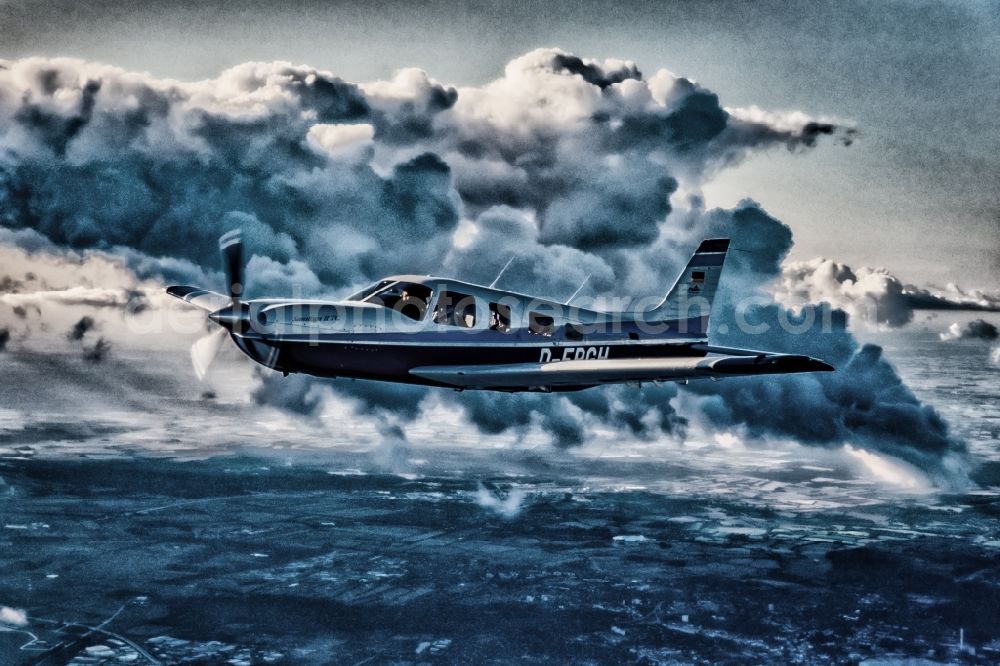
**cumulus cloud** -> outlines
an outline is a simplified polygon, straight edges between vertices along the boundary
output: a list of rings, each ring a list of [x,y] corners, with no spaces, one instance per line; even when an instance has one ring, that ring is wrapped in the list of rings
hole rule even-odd
[[[310,127],[306,136],[307,144],[316,151],[333,159],[356,160],[365,159],[370,156],[373,149],[374,127],[369,124],[317,124]]]
[[[392,80],[355,84],[315,68],[284,63],[245,63],[204,82],[169,81],[79,60],[35,58],[0,62],[0,243],[28,252],[97,252],[113,258],[137,280],[188,281],[210,288],[219,281],[217,237],[235,226],[242,228],[249,252],[248,279],[251,294],[323,295],[401,272],[452,274],[485,283],[513,256],[502,286],[565,299],[586,279],[591,296],[662,296],[698,240],[713,235],[735,239],[720,313],[750,295],[762,300],[748,314],[773,324],[796,315],[770,300],[762,286],[774,280],[793,239],[789,228],[749,200],[730,210],[704,210],[696,194],[710,175],[757,150],[779,147],[802,152],[828,136],[850,144],[854,131],[835,120],[791,112],[728,108],[706,87],[663,69],[647,76],[631,61],[585,59],[557,49],[539,49],[512,60],[498,79],[475,87],[450,87],[413,68],[400,71]],[[598,426],[645,438],[683,436],[691,417],[678,408],[686,394],[699,412],[763,435],[786,435],[829,447],[847,440],[931,468],[947,453],[961,450],[941,420],[909,392],[876,347],[857,348],[841,311],[828,310],[836,323],[831,332],[804,326],[802,335],[755,338],[749,346],[807,353],[833,361],[842,371],[829,376],[724,382],[686,392],[674,386],[612,387],[574,395],[446,394],[485,433],[544,431],[558,447],[579,444]],[[349,397],[359,414],[393,414],[396,426],[421,417],[429,390],[359,382],[334,384],[261,372],[254,400],[313,417],[334,390]],[[834,271],[820,286],[792,284],[789,289],[811,301],[847,273]],[[138,303],[128,288],[107,298]],[[83,288],[101,288],[100,278]]]
[[[775,286],[775,298],[791,308],[807,303],[826,302],[851,314],[854,319],[873,325],[898,327],[913,321],[914,311],[934,309],[986,311],[1000,311],[1000,295],[978,291],[968,292],[950,284],[946,289],[933,291],[906,284],[883,268],[852,268],[848,265],[827,259],[818,258],[808,261],[789,262],[783,265],[780,279]]]
[[[216,237],[237,223],[256,252],[282,263],[297,258],[330,284],[347,284],[366,279],[372,257],[406,247],[431,257],[442,254],[439,230],[453,227],[458,217],[446,165],[431,155],[416,154],[397,163],[383,176],[366,164],[332,162],[308,147],[310,128],[371,120],[373,112],[359,88],[327,73],[281,63],[240,65],[210,82],[186,83],[163,81],[109,67],[72,60],[36,58],[4,63],[0,70],[0,192],[0,224],[13,230],[33,229],[62,247],[114,249],[120,247],[151,257],[167,256],[211,269],[217,264]],[[347,242],[352,234],[365,240],[362,247]]]
[[[568,245],[584,250],[638,247],[654,241],[664,216],[670,212],[669,196],[682,183],[699,183],[705,173],[740,160],[751,149],[774,145],[808,146],[816,140],[803,128],[814,121],[803,115],[772,125],[762,118],[748,122],[722,108],[716,95],[689,80],[662,69],[647,80],[633,62],[585,60],[556,49],[539,49],[510,62],[500,78],[482,87],[460,89],[454,108],[439,119],[443,131],[436,137],[436,151],[455,167],[455,184],[468,212],[475,214],[499,204],[534,211],[541,241],[545,245]]]
[[[0,115],[5,129],[0,139],[0,223],[12,230],[33,229],[60,246],[118,248],[215,269],[215,239],[233,225],[235,214],[255,252],[279,262],[302,261],[324,284],[343,285],[374,279],[386,254],[411,258],[413,271],[438,265],[450,248],[447,240],[462,213],[473,216],[502,204],[534,213],[540,244],[582,248],[635,247],[655,239],[678,179],[688,179],[761,145],[812,144],[807,116],[744,119],[723,109],[712,92],[663,70],[647,80],[632,62],[585,60],[555,49],[539,49],[509,63],[502,77],[482,87],[453,89],[414,69],[402,70],[393,80],[356,85],[318,69],[281,63],[249,63],[227,70],[214,80],[191,83],[164,80],[77,60],[33,58],[4,62],[0,72]],[[374,165],[365,156],[373,149]]]
[[[28,624],[27,615],[24,610],[6,606],[0,606],[0,623],[10,626],[17,627],[25,626]]]
[[[978,319],[968,322],[964,327],[954,322],[945,333],[941,333],[940,337],[942,341],[955,340],[981,340],[990,341],[995,340],[1000,336],[1000,332],[996,326],[982,319]]]

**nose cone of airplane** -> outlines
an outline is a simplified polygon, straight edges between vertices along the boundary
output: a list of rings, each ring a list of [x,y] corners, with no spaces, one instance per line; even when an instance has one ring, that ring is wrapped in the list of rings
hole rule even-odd
[[[248,319],[249,313],[245,306],[237,307],[229,306],[220,310],[213,312],[208,315],[209,319],[230,331],[242,332]]]

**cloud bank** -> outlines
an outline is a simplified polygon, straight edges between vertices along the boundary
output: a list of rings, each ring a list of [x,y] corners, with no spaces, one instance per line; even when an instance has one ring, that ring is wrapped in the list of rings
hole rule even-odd
[[[996,326],[982,319],[977,319],[969,322],[963,327],[957,323],[953,323],[946,332],[939,335],[942,341],[954,340],[981,340],[990,341],[998,339],[1000,332]]]
[[[0,63],[0,224],[12,230],[33,229],[60,247],[112,249],[118,247],[215,269],[217,236],[238,225],[257,254],[275,263],[273,270],[314,287],[356,284],[378,277],[387,256],[407,260],[414,270],[439,267],[452,249],[451,237],[462,217],[472,220],[495,206],[513,208],[530,219],[535,244],[593,250],[641,247],[655,240],[678,183],[697,184],[712,171],[764,146],[810,147],[819,135],[842,129],[799,114],[746,114],[724,109],[714,93],[663,69],[646,79],[633,63],[585,61],[555,49],[541,49],[511,61],[501,78],[481,87],[456,89],[409,68],[390,80],[357,85],[315,68],[279,63],[247,63],[223,72],[217,79],[192,83],[164,80],[78,60],[33,58]],[[138,269],[175,277],[170,266],[144,266],[141,256],[129,255]]]
[[[775,299],[791,308],[809,303],[828,303],[847,312],[853,317],[868,324],[898,327],[911,322],[917,310],[945,310],[1000,311],[1000,294],[977,291],[966,292],[954,284],[939,290],[930,290],[906,284],[883,268],[852,268],[845,264],[822,258],[807,261],[789,262],[782,267],[781,277],[775,288]]]
[[[284,63],[245,63],[199,83],[174,81],[73,59],[31,58],[0,63],[0,240],[28,251],[96,251],[115,257],[140,280],[185,281],[212,288],[218,284],[216,238],[233,227],[241,227],[250,252],[248,294],[334,295],[393,272],[444,273],[487,284],[511,257],[515,258],[500,286],[564,299],[591,275],[579,301],[663,295],[698,240],[711,236],[732,236],[736,248],[724,279],[731,308],[746,297],[756,299],[751,315],[772,324],[799,316],[774,302],[767,291],[792,243],[791,230],[750,200],[731,210],[705,210],[699,188],[715,173],[762,149],[808,150],[826,137],[850,145],[854,130],[834,120],[789,112],[724,107],[714,92],[665,68],[646,76],[632,61],[584,59],[557,49],[539,49],[511,61],[496,80],[476,87],[451,87],[416,69],[404,69],[387,81],[351,83],[323,70]],[[797,336],[757,336],[749,346],[807,353],[830,360],[842,370],[834,375],[727,382],[687,390],[674,386],[612,387],[564,396],[430,393],[426,389],[263,376],[253,398],[301,414],[316,414],[329,387],[349,397],[358,412],[416,420],[434,400],[459,406],[483,433],[543,431],[558,446],[574,446],[603,429],[645,438],[682,437],[693,418],[827,446],[850,442],[906,459],[934,471],[946,456],[963,450],[938,416],[912,396],[876,347],[856,347],[841,310],[827,310],[833,327],[803,326]],[[824,290],[844,294],[849,268],[820,281],[816,270],[793,279],[787,290],[816,302]],[[684,398],[695,414],[677,411]]]

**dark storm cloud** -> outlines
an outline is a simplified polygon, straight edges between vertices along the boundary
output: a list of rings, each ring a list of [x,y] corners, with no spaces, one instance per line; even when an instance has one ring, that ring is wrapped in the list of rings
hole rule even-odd
[[[239,225],[252,251],[287,266],[294,261],[317,277],[291,270],[311,286],[356,284],[379,276],[387,256],[408,258],[407,270],[427,270],[442,263],[460,215],[506,204],[537,215],[540,245],[595,249],[639,247],[655,240],[680,172],[697,175],[719,160],[738,159],[747,149],[770,143],[808,143],[805,117],[799,122],[743,120],[723,110],[714,94],[663,70],[647,81],[631,62],[589,60],[544,48],[509,63],[503,78],[479,88],[457,90],[434,81],[418,70],[403,70],[392,80],[358,86],[316,69],[279,63],[249,63],[234,67],[210,82],[178,83],[69,59],[31,59],[8,62],[0,73],[0,117],[10,126],[0,146],[0,224],[18,233],[30,229],[60,246],[109,249],[128,257],[141,276],[196,277],[197,268],[214,271],[217,261],[216,237]],[[372,141],[383,167],[373,168],[363,148]]]
[[[279,65],[245,65],[229,71],[210,87],[159,82],[109,68],[64,61],[18,61],[16,82],[0,80],[0,112],[12,126],[0,158],[0,222],[12,229],[33,229],[59,245],[80,248],[121,249],[146,256],[132,258],[150,271],[150,257],[167,257],[214,269],[217,262],[216,238],[237,225],[256,252],[283,263],[298,258],[333,285],[362,281],[373,255],[410,248],[419,253],[442,254],[427,247],[453,227],[458,218],[447,166],[431,154],[405,159],[382,178],[367,164],[336,164],[306,141],[310,128],[327,123],[351,123],[370,118],[371,111],[357,87],[311,69]],[[340,229],[366,241],[343,247]]]
[[[990,341],[998,339],[1000,332],[995,325],[982,319],[977,319],[969,322],[963,327],[956,323],[951,325],[948,332],[940,336],[944,340],[956,339],[971,340],[981,340]]]
[[[678,396],[679,389],[676,385],[668,383],[663,385],[649,384],[641,386],[627,385],[612,386],[601,390],[579,392],[566,395],[567,400],[585,413],[594,417],[600,422],[610,424],[640,438],[652,439],[664,433],[682,438],[687,430],[688,420],[676,412],[671,402]]]
[[[642,80],[642,74],[633,63],[622,62],[607,69],[592,61],[586,61],[576,56],[565,53],[555,53],[552,62],[553,70],[558,72],[563,71],[581,76],[583,80],[590,84],[595,85],[603,90],[612,84],[621,82],[627,79]]]
[[[111,343],[107,341],[104,337],[100,337],[91,345],[84,345],[82,351],[84,360],[96,363],[102,362],[107,357],[111,350]]]
[[[126,290],[126,301],[124,307],[126,313],[133,315],[139,314],[149,309],[150,305],[147,295],[143,291],[132,289]]]
[[[374,139],[390,144],[403,146],[432,138],[436,131],[435,125],[438,114],[453,107],[458,98],[458,91],[453,87],[444,85],[432,80],[422,70],[412,68],[399,71],[391,84],[371,84],[365,88],[373,106]]]
[[[669,197],[677,188],[677,181],[668,176],[655,176],[644,170],[637,170],[632,178],[624,178],[619,173],[608,179],[594,173],[589,181],[589,188],[577,185],[564,195],[555,197],[546,204],[544,221],[540,228],[539,241],[547,245],[565,245],[586,251],[645,246],[655,240],[659,233],[658,224],[670,211]]]
[[[14,116],[14,120],[47,145],[60,157],[65,156],[66,146],[91,119],[97,94],[102,86],[99,81],[89,80],[82,86],[79,105],[73,114],[65,115],[54,112],[42,104],[35,104],[30,95],[23,100],[22,104]],[[60,73],[56,68],[39,71],[38,82],[43,95],[51,96],[61,88]]]
[[[0,431],[0,444],[7,445],[29,445],[42,444],[54,441],[84,441],[101,437],[107,437],[121,434],[130,431],[126,427],[111,425],[98,422],[78,421],[37,421],[21,425],[18,429]]]
[[[83,316],[76,322],[67,334],[67,338],[71,341],[79,341],[83,339],[87,332],[94,328],[95,324],[95,320],[90,316]]]
[[[622,120],[621,127],[612,130],[608,138],[608,146],[616,150],[631,150],[638,146],[653,148],[659,143],[668,143],[682,153],[698,149],[722,134],[729,124],[730,116],[720,105],[716,94],[700,89],[686,80],[675,84],[686,89],[686,93],[669,113],[655,115],[647,114],[628,114]]]
[[[754,326],[766,324],[770,330],[755,334],[740,333],[732,317],[718,317],[733,333],[720,333],[714,338],[717,344],[767,349],[772,351],[811,355],[825,360],[837,368],[837,372],[773,377],[764,382],[751,378],[735,378],[716,383],[693,383],[686,389],[701,397],[697,406],[714,424],[744,425],[752,436],[790,437],[804,444],[834,446],[845,442],[905,460],[946,481],[951,471],[942,468],[942,460],[949,454],[964,454],[964,444],[950,434],[946,423],[932,408],[921,403],[899,377],[878,346],[867,344],[860,347],[847,329],[847,314],[821,306],[796,315],[774,304],[754,306],[743,311],[747,321]],[[791,324],[791,331],[781,327],[782,320]]]
[[[23,283],[20,281],[15,279],[8,275],[4,275],[0,280],[0,293],[9,292],[15,292],[19,290],[23,287]]]
[[[27,252],[33,252],[50,250],[55,250],[56,246],[47,238],[43,235],[30,228],[18,229],[12,229],[5,226],[0,226],[0,244],[16,247]],[[3,167],[0,167],[0,184],[7,185],[3,179],[4,174]],[[6,220],[14,220],[13,216],[5,218],[0,218],[0,223],[6,224]],[[0,215],[4,214],[4,210],[0,208]],[[0,165],[4,163],[0,160]]]
[[[411,385],[361,381],[351,383],[347,388],[338,383],[336,387],[343,390],[356,403],[356,411],[384,418],[388,415],[395,415],[407,419],[415,419],[421,411],[421,402],[428,392],[426,387]]]
[[[705,236],[731,238],[731,251],[726,259],[727,265],[741,276],[753,276],[749,284],[746,279],[740,280],[741,288],[726,291],[731,294],[746,293],[747,287],[756,288],[780,272],[781,264],[793,244],[791,228],[763,210],[757,202],[748,199],[741,202],[732,210],[713,209],[706,214],[702,229]]]
[[[538,49],[508,63],[503,77],[482,87],[460,89],[454,107],[435,119],[438,131],[427,141],[454,169],[455,186],[468,213],[475,216],[495,205],[528,210],[536,215],[542,245],[565,245],[586,250],[639,247],[655,240],[659,225],[670,211],[669,196],[678,187],[679,178],[697,178],[707,170],[741,159],[750,148],[772,145],[812,145],[817,130],[804,127],[813,122],[803,117],[792,121],[780,114],[745,121],[722,108],[717,95],[663,69],[647,80],[631,62],[585,60],[555,49]],[[393,100],[405,91],[424,90],[439,84],[407,74],[397,81],[365,86],[370,93]],[[830,132],[843,130],[830,124]]]
[[[499,434],[512,430],[516,432],[526,432],[530,426],[536,425],[549,436],[552,444],[560,449],[581,445],[585,438],[584,424],[566,411],[564,399],[550,396],[502,393],[467,392],[459,395],[453,402],[461,406],[468,417],[486,434]]]
[[[980,291],[966,292],[950,284],[948,289],[933,291],[911,285],[905,285],[903,293],[907,303],[913,310],[954,310],[1000,312],[1000,293],[995,292],[989,293]]]
[[[88,345],[84,341],[88,333],[96,327],[96,323],[93,317],[85,315],[76,322],[67,334],[67,339],[72,342],[80,344],[80,349],[84,360],[96,363],[102,362],[109,355],[112,346],[110,342],[103,337],[99,337],[96,341]]]
[[[712,318],[713,342],[720,345],[808,355],[828,361],[837,372],[771,377],[766,381],[752,378],[732,378],[719,382],[694,382],[681,390],[700,396],[696,405],[708,422],[730,426],[742,424],[753,437],[790,437],[804,444],[836,446],[846,442],[905,460],[943,481],[952,480],[947,456],[965,454],[965,445],[950,434],[946,423],[932,408],[922,404],[900,379],[877,345],[859,345],[847,328],[848,313],[825,306],[810,307],[798,314],[772,302],[762,289],[780,273],[781,261],[792,245],[790,229],[748,200],[732,211],[715,210],[705,213],[703,227],[712,234],[733,238],[725,272],[727,288],[720,293]]]
[[[261,382],[253,391],[251,397],[259,405],[271,406],[303,416],[314,417],[318,415],[323,403],[324,388],[322,384],[309,377],[301,375],[292,375],[283,378],[280,374],[265,371],[255,368],[255,373]]]

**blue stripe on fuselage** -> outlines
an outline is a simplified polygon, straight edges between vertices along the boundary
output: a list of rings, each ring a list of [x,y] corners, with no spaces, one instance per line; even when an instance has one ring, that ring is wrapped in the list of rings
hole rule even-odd
[[[560,327],[553,336],[533,334],[524,329],[505,333],[489,329],[417,330],[410,332],[324,332],[268,335],[248,330],[246,335],[270,341],[304,341],[316,343],[330,342],[379,343],[400,343],[417,345],[486,344],[506,344],[514,346],[542,346],[554,344],[607,344],[630,339],[630,333],[638,337],[632,339],[649,341],[660,340],[667,341],[705,337],[708,317],[694,317],[689,319],[660,322],[643,322],[625,321],[607,325],[612,329],[609,333],[589,332],[589,325],[578,325],[585,331],[579,341],[566,337],[566,328]]]
[[[303,373],[324,377],[347,377],[427,384],[437,383],[409,373],[412,368],[442,365],[500,365],[520,363],[557,363],[576,356],[581,349],[595,357],[603,359],[682,357],[703,357],[705,352],[683,343],[640,345],[619,340],[618,344],[604,345],[551,345],[544,347],[482,344],[471,346],[421,346],[388,343],[375,345],[358,342],[339,342],[326,345],[312,345],[307,342],[273,341],[267,343],[236,338],[237,345],[257,362],[271,361],[267,365],[279,371]]]

